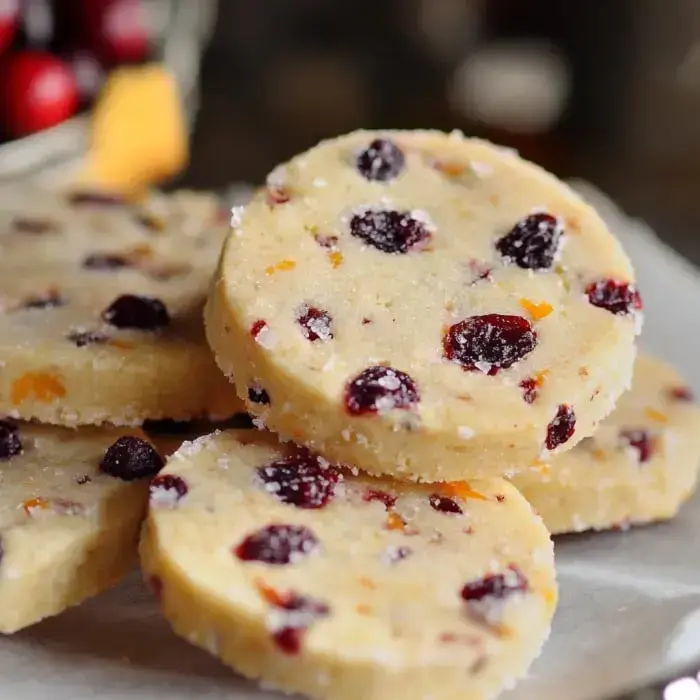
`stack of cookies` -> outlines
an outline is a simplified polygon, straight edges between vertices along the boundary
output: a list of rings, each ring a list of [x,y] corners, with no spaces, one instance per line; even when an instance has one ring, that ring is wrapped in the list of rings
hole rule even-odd
[[[236,211],[209,294],[205,315],[207,338],[222,372],[232,380],[259,430],[216,432],[183,444],[151,484],[151,503],[142,541],[142,564],[175,631],[245,674],[281,690],[329,700],[446,700],[490,698],[526,672],[547,637],[557,600],[551,532],[607,528],[671,517],[694,488],[700,451],[700,415],[678,375],[650,357],[637,360],[633,389],[618,402],[632,380],[642,305],[629,259],[594,210],[558,180],[509,151],[455,134],[428,132],[359,132],[321,144],[275,169],[244,211]]]

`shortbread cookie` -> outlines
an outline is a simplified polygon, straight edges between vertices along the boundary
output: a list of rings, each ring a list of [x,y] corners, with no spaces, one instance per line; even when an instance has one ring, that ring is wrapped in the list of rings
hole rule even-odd
[[[216,366],[204,338],[201,314],[208,284],[228,224],[215,197],[184,192],[168,197],[159,194],[136,206],[106,196],[82,192],[56,192],[23,183],[0,187],[0,412],[20,418],[59,424],[139,424],[146,418],[188,419],[197,416],[227,417],[241,408],[241,403]]]
[[[95,428],[70,429],[0,420],[0,633],[11,633],[59,612],[111,586],[133,567],[137,559],[138,534],[148,500],[148,480],[162,465],[162,460],[139,431]]]
[[[178,634],[206,649],[247,676],[284,690],[335,700],[426,700],[463,700],[488,698],[512,679],[523,675],[547,636],[557,597],[551,541],[542,523],[519,493],[502,479],[425,486],[377,479],[338,469],[304,449],[280,445],[273,436],[253,431],[228,431],[185,444],[151,483],[151,501],[141,549],[143,567],[161,602],[163,612]]]
[[[552,534],[592,529],[625,528],[631,525],[672,518],[695,490],[700,462],[700,408],[694,404],[689,390],[677,372],[660,360],[642,355],[637,359],[632,387],[620,400],[613,414],[603,422],[594,436],[582,442],[571,451],[514,478],[513,482],[539,513]]]
[[[206,311],[207,335],[223,371],[235,381],[248,406],[270,429],[313,447],[330,459],[356,464],[371,472],[433,480],[491,476],[525,468],[544,453],[562,452],[592,433],[630,381],[641,305],[628,259],[596,213],[561,182],[515,155],[480,141],[434,132],[357,133],[324,143],[272,172],[267,187],[246,207],[226,244]]]

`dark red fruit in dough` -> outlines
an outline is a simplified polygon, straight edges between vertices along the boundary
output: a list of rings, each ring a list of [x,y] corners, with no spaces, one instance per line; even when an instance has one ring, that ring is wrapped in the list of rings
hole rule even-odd
[[[102,317],[108,324],[118,328],[126,328],[150,331],[169,325],[170,319],[166,306],[159,300],[153,297],[141,296],[127,294],[119,297],[103,312]]]
[[[539,270],[550,269],[554,261],[559,245],[563,230],[556,218],[546,213],[535,213],[518,222],[508,234],[497,241],[496,248],[504,259],[524,269]]]
[[[519,568],[513,565],[504,574],[491,574],[467,583],[461,591],[461,597],[467,602],[483,600],[485,598],[503,599],[515,592],[525,592],[529,589],[527,580]]]
[[[251,402],[256,404],[269,405],[270,403],[270,398],[268,392],[264,389],[256,386],[248,388],[248,397]]]
[[[129,259],[123,255],[107,253],[96,253],[88,256],[84,259],[82,264],[83,268],[91,270],[112,270],[128,267],[132,264]]]
[[[456,501],[451,498],[437,494],[430,495],[429,501],[432,508],[438,512],[454,514],[463,514],[463,509]]]
[[[385,491],[370,489],[365,494],[364,499],[366,502],[379,501],[384,505],[387,511],[393,508],[397,500],[397,496],[394,495]]]
[[[368,147],[358,155],[356,166],[362,176],[371,181],[386,181],[397,177],[403,170],[405,166],[405,156],[399,147],[389,139],[375,139]]]
[[[672,398],[679,401],[683,401],[692,402],[694,398],[692,390],[688,387],[684,386],[678,386],[670,389],[669,393]]]
[[[0,105],[2,124],[6,133],[14,137],[20,137],[43,130],[63,122],[74,114],[78,107],[78,93],[76,83],[69,67],[58,58],[47,53],[36,51],[25,51],[13,55],[6,59],[0,73]]]
[[[156,494],[166,492],[168,500],[176,502],[183,498],[188,493],[189,489],[186,481],[181,476],[170,474],[162,474],[154,477],[151,481],[149,489],[151,498]]]
[[[586,293],[591,304],[604,309],[616,315],[628,315],[642,308],[642,302],[639,293],[634,286],[629,283],[608,279],[591,283],[586,289]]]
[[[286,654],[295,655],[300,652],[304,633],[317,619],[327,616],[330,612],[328,605],[323,602],[307,596],[302,596],[292,593],[281,596],[275,607],[289,613],[284,625],[273,633],[273,639],[280,650]]]
[[[296,453],[258,468],[257,473],[258,477],[264,484],[267,491],[284,503],[306,509],[315,509],[324,507],[334,498],[336,486],[340,480],[340,472],[321,458],[306,450],[300,450]]]
[[[101,345],[106,344],[109,340],[108,336],[98,331],[72,331],[67,334],[66,339],[73,343],[79,348],[87,347],[93,345]]]
[[[353,415],[360,415],[398,409],[409,409],[419,402],[419,393],[416,384],[408,374],[390,367],[382,366],[373,366],[366,369],[348,383],[345,392],[345,403],[347,411]]]
[[[258,336],[267,326],[266,322],[262,319],[258,319],[251,325],[250,332],[251,336],[256,340]]]
[[[633,448],[638,452],[638,458],[640,463],[645,463],[650,459],[653,453],[654,444],[651,435],[645,429],[629,429],[620,432],[620,437],[624,444],[628,445]]]
[[[424,223],[412,217],[410,212],[405,212],[369,209],[361,214],[354,215],[350,222],[350,231],[353,236],[361,240],[366,244],[386,253],[393,254],[405,254],[431,238],[431,233]]]
[[[322,309],[304,304],[298,309],[296,317],[296,321],[306,339],[312,342],[319,341],[328,341],[334,337],[332,318],[328,312]]]
[[[520,382],[519,386],[523,391],[523,398],[527,404],[533,404],[538,395],[539,387],[539,383],[534,378],[526,378]]]
[[[563,404],[558,407],[557,413],[554,418],[547,427],[546,446],[548,450],[552,450],[562,444],[566,443],[574,434],[576,421],[575,414],[572,408],[567,405]]]
[[[298,525],[270,525],[258,530],[244,539],[235,549],[236,556],[243,561],[255,561],[272,565],[287,565],[298,561],[316,552],[320,545],[314,534],[306,527]]]
[[[493,376],[503,369],[507,369],[533,351],[537,344],[537,336],[528,320],[519,316],[494,314],[479,316],[472,316],[450,327],[443,338],[444,356],[450,361],[459,363],[466,371],[481,371]]]
[[[163,460],[151,445],[143,439],[132,436],[123,436],[115,441],[106,451],[100,464],[100,470],[104,473],[125,481],[131,481],[155,476],[162,468],[164,464]]]
[[[7,460],[22,453],[23,447],[19,434],[19,428],[18,423],[10,419],[2,419],[0,422],[0,460]]]

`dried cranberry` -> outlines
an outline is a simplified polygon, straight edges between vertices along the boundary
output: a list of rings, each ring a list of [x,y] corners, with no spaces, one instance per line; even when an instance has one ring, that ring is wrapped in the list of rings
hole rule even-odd
[[[382,366],[373,366],[364,370],[347,384],[345,392],[345,405],[348,412],[353,415],[360,415],[398,409],[411,409],[419,400],[419,394],[418,389],[414,381],[408,374],[390,367]]]
[[[272,206],[288,203],[291,199],[291,192],[285,187],[280,185],[268,184],[267,189],[267,200],[269,205]]]
[[[553,450],[560,445],[566,443],[573,435],[575,431],[576,418],[573,409],[567,405],[563,404],[558,407],[557,413],[554,418],[547,427],[546,446],[547,450]]]
[[[360,239],[365,243],[383,252],[391,254],[405,254],[420,244],[426,242],[431,238],[431,234],[425,224],[411,216],[410,212],[405,212],[369,209],[361,214],[354,215],[350,222],[350,231],[353,236]]]
[[[528,582],[524,575],[519,568],[513,565],[508,571],[502,574],[491,574],[479,579],[477,579],[466,584],[461,591],[461,596],[466,602],[479,601],[488,597],[499,599],[503,599],[515,592],[526,592],[528,589]]]
[[[7,460],[22,453],[23,446],[19,436],[19,427],[16,421],[8,419],[4,419],[0,421],[0,460]]]
[[[694,398],[692,391],[689,387],[683,386],[678,386],[670,389],[669,392],[670,397],[674,399],[679,401],[692,402]]]
[[[429,498],[429,502],[432,508],[438,512],[454,514],[463,514],[463,509],[456,501],[451,498],[439,495],[440,494],[432,494]]]
[[[164,462],[160,456],[149,443],[140,438],[132,436],[123,436],[116,440],[106,451],[100,464],[100,470],[104,473],[125,481],[130,481],[152,477],[158,473],[163,466]]]
[[[628,429],[620,432],[620,438],[624,444],[634,449],[638,452],[638,459],[639,463],[645,463],[650,459],[653,453],[654,444],[651,435],[645,429]]]
[[[337,236],[326,236],[322,234],[316,234],[315,237],[316,242],[322,247],[329,250],[337,250],[338,239],[339,240]]]
[[[261,319],[257,319],[251,326],[250,331],[250,335],[255,339],[257,339],[259,335],[267,326],[266,322]]]
[[[188,493],[189,489],[187,482],[181,477],[173,474],[162,474],[154,477],[151,481],[149,488],[150,500],[152,504],[163,505],[174,505]]]
[[[44,309],[61,307],[66,304],[66,301],[62,298],[58,292],[54,290],[51,290],[43,295],[31,298],[25,301],[22,308],[29,309]]]
[[[303,633],[305,632],[305,628],[290,627],[284,626],[275,631],[272,636],[277,647],[284,653],[288,655],[297,655],[301,651]]]
[[[243,561],[256,561],[272,565],[287,565],[298,561],[318,551],[320,544],[311,530],[304,526],[298,525],[270,525],[255,532],[244,539],[235,549],[236,556]]]
[[[520,382],[519,386],[523,391],[523,398],[527,404],[533,404],[539,394],[539,383],[534,378],[526,378]]]
[[[375,139],[369,146],[358,155],[356,166],[362,176],[371,181],[385,181],[396,178],[403,170],[405,166],[405,156],[399,147],[389,139]]]
[[[72,205],[79,206],[94,206],[103,207],[122,206],[126,203],[124,199],[116,195],[103,192],[78,191],[69,195],[68,200]]]
[[[387,511],[391,510],[394,507],[397,500],[397,496],[387,492],[379,490],[369,489],[364,496],[364,501],[368,502],[377,501],[382,503]]]
[[[642,308],[642,303],[640,295],[634,286],[626,282],[618,282],[611,279],[600,280],[590,284],[586,289],[586,293],[591,304],[604,309],[616,315],[627,315]]]
[[[248,388],[248,397],[251,402],[257,404],[269,405],[271,403],[270,398],[268,393],[264,388],[253,386]]]
[[[280,596],[275,607],[286,612],[283,626],[273,633],[273,639],[280,650],[289,655],[294,655],[299,653],[304,632],[318,619],[327,616],[329,612],[329,606],[323,602],[307,596],[302,596],[293,593]]]
[[[509,262],[513,263],[522,268],[536,270],[550,269],[554,261],[563,232],[563,228],[556,218],[546,213],[535,213],[518,222],[509,233],[497,241],[496,247],[500,254]]]
[[[312,342],[319,341],[328,341],[334,337],[332,318],[328,312],[319,308],[304,304],[297,310],[296,317],[296,321],[306,339]]]
[[[119,297],[102,313],[102,318],[109,324],[118,328],[127,328],[143,330],[154,330],[169,325],[170,318],[166,307],[161,301],[153,297],[141,296],[127,294]]]
[[[264,483],[266,490],[284,503],[306,509],[315,509],[324,507],[334,499],[336,485],[341,480],[339,471],[321,458],[305,450],[301,450],[296,453],[257,468],[258,478]]]
[[[71,331],[66,335],[66,339],[73,343],[80,348],[92,345],[99,345],[107,343],[110,337],[99,331]]]
[[[43,235],[57,230],[57,227],[55,223],[46,219],[36,219],[23,217],[19,217],[12,220],[12,228],[21,233],[31,235]]]
[[[472,316],[450,327],[443,338],[444,355],[448,360],[459,363],[466,371],[481,371],[493,376],[503,369],[507,369],[533,351],[537,344],[537,336],[528,320],[519,316],[494,314],[479,316]]]
[[[130,266],[131,262],[127,257],[118,254],[102,253],[96,253],[88,256],[83,260],[82,267],[91,270],[112,270],[125,268]]]

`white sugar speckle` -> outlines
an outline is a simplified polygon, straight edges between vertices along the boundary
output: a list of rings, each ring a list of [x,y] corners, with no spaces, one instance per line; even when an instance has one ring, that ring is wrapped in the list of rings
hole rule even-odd
[[[242,217],[245,210],[245,206],[234,206],[231,210],[230,224],[233,229],[239,227],[242,221]]]
[[[458,434],[461,439],[466,440],[472,439],[476,434],[474,430],[468,426],[460,425],[458,428]]]
[[[489,164],[478,161],[472,161],[470,165],[473,172],[478,176],[482,178],[488,177],[493,174],[494,170],[493,166]]]
[[[269,328],[269,326],[265,325],[258,332],[255,337],[256,342],[263,347],[269,350],[275,347],[278,339],[276,333]]]
[[[322,178],[318,177],[317,176],[312,182],[313,187],[320,188],[324,188],[328,186],[328,184],[326,180]]]
[[[486,361],[478,361],[474,363],[478,370],[485,374],[488,374],[492,367],[492,364]]]

